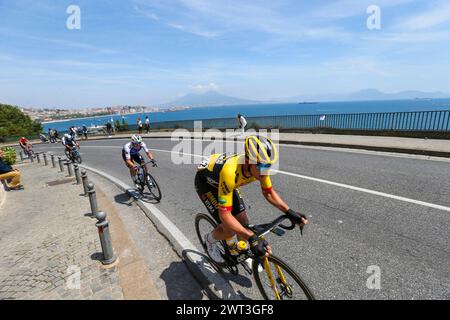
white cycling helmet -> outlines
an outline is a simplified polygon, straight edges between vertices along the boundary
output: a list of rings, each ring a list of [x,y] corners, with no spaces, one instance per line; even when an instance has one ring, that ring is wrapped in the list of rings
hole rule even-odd
[[[141,144],[142,142],[142,137],[138,135],[133,135],[131,138],[132,143],[137,144]]]
[[[68,139],[72,138],[71,137],[70,135],[66,133],[65,135],[64,133],[64,137]]]

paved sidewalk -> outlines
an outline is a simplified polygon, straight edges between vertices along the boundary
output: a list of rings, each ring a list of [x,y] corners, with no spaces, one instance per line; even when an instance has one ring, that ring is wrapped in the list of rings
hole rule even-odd
[[[108,269],[104,268],[100,261],[101,256],[101,247],[94,219],[85,216],[90,210],[88,198],[81,196],[82,188],[64,174],[55,169],[37,163],[20,166],[25,190],[7,192],[5,201],[0,208],[0,299],[159,299],[160,296],[155,287],[142,257],[132,241],[128,236],[115,212],[110,212],[111,234],[116,254],[120,257],[116,265]]]

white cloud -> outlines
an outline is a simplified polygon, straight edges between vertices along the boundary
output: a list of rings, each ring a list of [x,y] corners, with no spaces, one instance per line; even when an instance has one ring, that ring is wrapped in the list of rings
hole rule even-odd
[[[158,21],[160,20],[158,16],[154,13],[152,12],[148,12],[142,9],[135,5],[134,8],[135,11],[153,20]]]
[[[414,31],[428,29],[444,23],[450,21],[450,3],[446,2],[442,2],[437,6],[435,6],[428,11],[419,14],[408,18],[404,20],[399,22],[396,27],[403,30]]]
[[[371,36],[363,37],[364,40],[373,41],[380,41],[385,43],[414,44],[432,42],[450,41],[450,31],[421,31],[419,32],[389,32],[379,35],[375,35]]]
[[[187,27],[180,24],[174,23],[168,23],[167,25],[178,30],[189,33],[197,35],[202,37],[209,38],[217,37],[219,34],[218,32],[201,30],[197,29],[194,27]]]
[[[410,3],[417,0],[339,0],[337,1],[330,1],[325,5],[324,5],[313,12],[311,12],[311,17],[312,16],[330,19],[335,19],[346,18],[358,15],[366,16],[366,10],[368,6],[372,5],[376,5],[382,8],[382,9],[392,7],[398,6]]]
[[[170,18],[170,22],[164,22],[169,26],[178,30],[204,37],[216,37],[226,33],[250,31],[264,33],[277,38],[281,38],[285,41],[303,41],[309,39],[333,39],[337,40],[348,37],[348,33],[335,26],[317,26],[308,19],[308,13],[299,8],[295,9],[290,8],[285,1],[246,1],[230,0],[226,1],[218,0],[184,0],[160,1],[134,0],[139,6],[166,13]]]
[[[208,84],[199,84],[192,86],[190,86],[190,90],[191,89],[198,92],[205,92],[213,90],[213,91],[217,91],[219,88],[220,87],[216,84],[214,83],[210,83]]]

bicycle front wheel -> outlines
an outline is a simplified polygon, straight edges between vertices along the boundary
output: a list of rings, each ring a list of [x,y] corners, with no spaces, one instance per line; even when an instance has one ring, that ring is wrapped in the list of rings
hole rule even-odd
[[[273,255],[265,259],[257,259],[253,260],[253,272],[256,283],[262,295],[265,300],[316,300],[312,292],[298,274],[288,265],[280,259]]]
[[[151,174],[147,173],[146,176],[147,176],[146,180],[146,184],[150,192],[153,196],[155,200],[160,201],[162,197],[161,191],[159,186],[156,181]]]

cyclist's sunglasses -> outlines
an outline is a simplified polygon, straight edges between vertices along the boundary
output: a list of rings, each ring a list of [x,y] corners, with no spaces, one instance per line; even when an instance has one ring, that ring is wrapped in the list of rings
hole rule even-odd
[[[271,168],[271,164],[268,164],[258,163],[256,166],[259,171],[262,171],[267,170]]]

